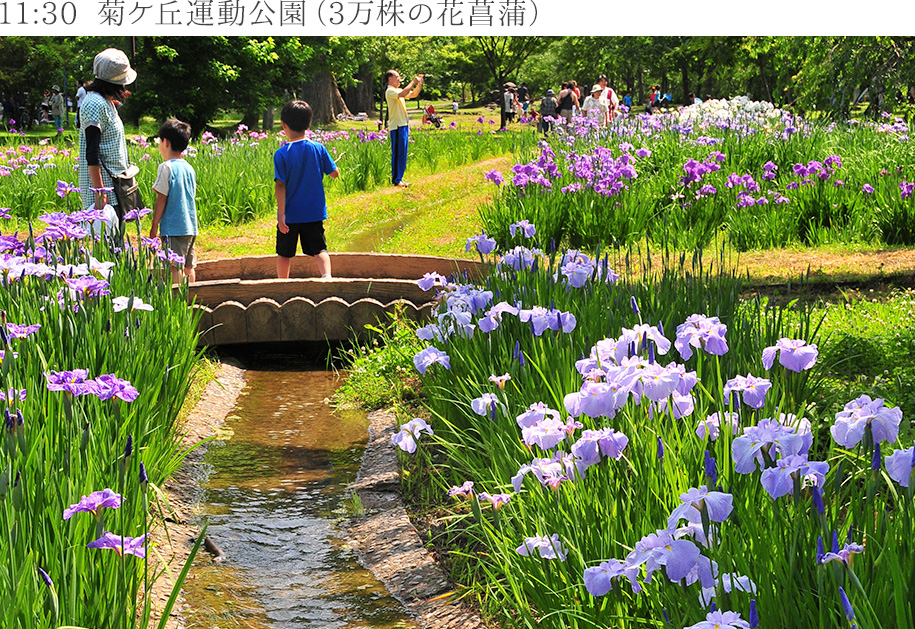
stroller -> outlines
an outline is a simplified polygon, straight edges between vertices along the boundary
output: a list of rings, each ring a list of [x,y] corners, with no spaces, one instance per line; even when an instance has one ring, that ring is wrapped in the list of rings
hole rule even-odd
[[[426,122],[433,124],[437,129],[441,128],[442,122],[441,117],[437,115],[435,111],[434,106],[430,104],[424,108],[423,112],[424,111],[422,120],[423,124],[428,123]]]

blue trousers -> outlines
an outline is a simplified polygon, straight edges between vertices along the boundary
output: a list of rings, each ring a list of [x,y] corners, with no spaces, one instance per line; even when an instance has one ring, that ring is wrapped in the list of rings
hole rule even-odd
[[[391,130],[389,134],[391,141],[392,155],[391,159],[392,175],[392,182],[395,186],[401,183],[406,168],[408,147],[409,131],[409,126],[402,126]]]

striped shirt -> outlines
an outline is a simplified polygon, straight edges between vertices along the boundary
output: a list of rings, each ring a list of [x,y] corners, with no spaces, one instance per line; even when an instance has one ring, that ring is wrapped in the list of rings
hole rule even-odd
[[[95,196],[90,189],[93,185],[90,179],[86,159],[87,150],[85,132],[88,127],[94,126],[102,130],[99,151],[100,162],[105,166],[101,168],[103,187],[112,187],[112,181],[105,168],[116,174],[125,172],[129,165],[124,127],[113,103],[96,92],[88,92],[80,107],[79,185],[84,209],[95,203]],[[113,205],[118,205],[114,194],[109,194],[109,202]]]

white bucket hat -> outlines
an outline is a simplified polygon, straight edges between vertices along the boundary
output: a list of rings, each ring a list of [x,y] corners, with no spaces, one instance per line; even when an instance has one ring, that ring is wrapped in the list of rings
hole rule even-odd
[[[101,80],[118,85],[127,85],[134,82],[137,77],[136,71],[131,68],[127,56],[123,51],[114,48],[110,48],[101,52],[94,58],[93,69],[95,77]]]

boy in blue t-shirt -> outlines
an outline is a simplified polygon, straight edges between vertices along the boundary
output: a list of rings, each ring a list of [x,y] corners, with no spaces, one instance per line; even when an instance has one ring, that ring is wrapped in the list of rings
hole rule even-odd
[[[322,278],[331,278],[331,263],[326,248],[323,222],[328,217],[323,184],[324,174],[336,179],[339,175],[339,170],[324,146],[305,139],[305,131],[309,129],[312,118],[312,109],[305,101],[293,100],[285,104],[281,112],[282,127],[288,141],[276,151],[274,156],[275,176],[275,194],[277,205],[276,265],[278,278],[284,279],[289,277],[291,262],[296,253],[297,242],[301,243],[302,252],[317,259],[320,274]]]
[[[184,262],[171,262],[172,281],[178,284],[181,280],[181,267],[189,282],[195,282],[195,260],[194,246],[197,233],[197,220],[195,200],[196,188],[196,174],[192,166],[182,158],[182,154],[189,144],[191,129],[189,124],[175,119],[164,122],[159,131],[159,151],[164,161],[159,165],[156,179],[152,187],[157,194],[150,233],[150,238],[160,237],[162,244],[182,258]]]

